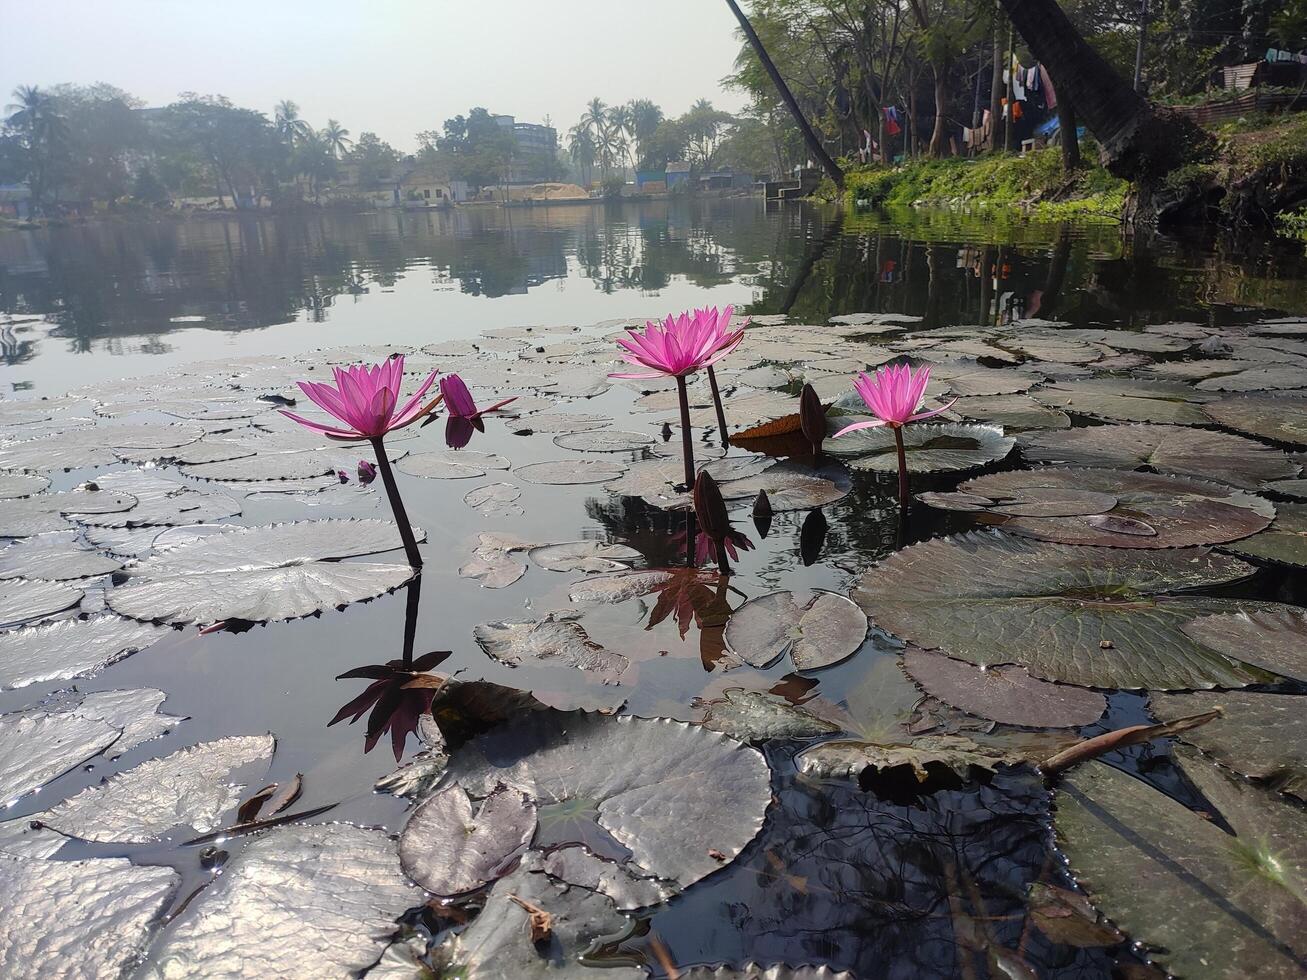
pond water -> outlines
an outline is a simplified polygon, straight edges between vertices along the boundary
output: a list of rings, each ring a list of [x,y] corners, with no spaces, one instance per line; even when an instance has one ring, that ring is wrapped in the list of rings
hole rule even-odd
[[[94,947],[98,973],[419,976],[424,962],[459,976],[694,975],[692,967],[791,966],[768,976],[1027,976],[1300,975],[1307,961],[1301,802],[1307,795],[1300,702],[1307,676],[1307,480],[1307,265],[1300,251],[1123,238],[1116,226],[1039,224],[926,212],[856,214],[738,199],[656,205],[95,224],[0,235],[0,537],[0,765],[0,882],[31,897],[0,931],[0,973],[41,973],[30,941]],[[611,383],[617,328],[690,307],[731,304],[759,319],[719,371],[734,445],[723,447],[706,384],[690,385],[695,451],[726,489],[743,544],[728,578],[686,565],[696,535],[682,499],[676,390],[665,381]],[[324,443],[275,411],[316,412],[293,382],[404,351],[407,391],[436,369],[466,377],[480,405],[518,399],[465,432],[439,418],[387,440],[410,519],[426,533],[421,577],[408,577],[380,480],[363,486],[356,469],[371,447]],[[828,435],[862,415],[852,372],[905,358],[934,366],[928,404],[960,400],[946,416],[906,428],[914,506],[899,518],[893,449],[882,428],[827,441],[820,461],[790,423],[768,439],[738,435],[795,413],[804,381],[828,404]],[[1198,728],[1115,750],[1059,779],[1034,767],[1080,739],[1214,708],[1227,714]],[[284,825],[233,834],[237,798],[300,782]],[[99,692],[164,691],[161,704],[107,713]],[[533,946],[513,895],[552,915],[552,937]],[[384,783],[400,762],[413,777],[409,800]],[[438,680],[406,689],[405,657]],[[752,514],[760,488],[776,513]]]

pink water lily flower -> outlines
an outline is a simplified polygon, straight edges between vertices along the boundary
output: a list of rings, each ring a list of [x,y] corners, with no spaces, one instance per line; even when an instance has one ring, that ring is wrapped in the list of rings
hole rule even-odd
[[[432,372],[407,401],[400,405],[400,395],[403,378],[404,356],[399,354],[371,367],[360,364],[345,369],[333,368],[335,385],[300,381],[299,387],[309,399],[340,422],[341,426],[319,423],[282,409],[282,414],[303,425],[335,439],[350,440],[375,439],[417,421],[439,404],[440,396],[424,406],[422,399],[436,381],[437,372]]]
[[[476,419],[483,415],[497,410],[517,400],[517,395],[496,403],[485,409],[478,409],[468,387],[458,374],[452,373],[440,378],[439,387],[450,416],[465,419]]]
[[[643,332],[628,329],[628,337],[618,339],[617,343],[625,351],[620,355],[626,362],[648,369],[642,372],[609,374],[613,379],[644,380],[662,377],[684,377],[714,364],[734,351],[743,340],[745,324],[733,331],[729,328],[734,307],[728,306],[719,311],[716,307],[666,317],[662,323],[648,322]]]
[[[908,423],[922,420],[944,413],[956,402],[956,398],[939,408],[919,412],[930,375],[930,369],[927,365],[914,374],[910,365],[901,364],[880,367],[873,378],[862,372],[855,384],[855,389],[876,418],[869,421],[853,423],[835,432],[834,439],[857,430],[885,426],[898,428]]]

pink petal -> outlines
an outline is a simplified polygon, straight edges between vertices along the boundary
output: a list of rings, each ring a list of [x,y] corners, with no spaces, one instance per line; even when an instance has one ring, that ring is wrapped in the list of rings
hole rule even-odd
[[[908,419],[909,422],[913,422],[918,421],[938,415],[949,410],[955,403],[959,399],[955,398],[945,405],[939,408],[915,414]]]
[[[879,419],[869,421],[854,423],[843,428],[834,434],[833,438],[838,438],[850,432],[858,430],[874,428],[884,426],[888,424],[885,420]]]
[[[330,436],[357,439],[363,437],[359,432],[337,429],[327,425],[309,420],[286,410],[278,410],[285,416],[302,425],[314,430],[322,432]]]

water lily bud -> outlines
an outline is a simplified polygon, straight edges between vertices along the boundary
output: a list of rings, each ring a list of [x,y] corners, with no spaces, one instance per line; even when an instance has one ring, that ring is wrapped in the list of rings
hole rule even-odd
[[[724,499],[716,482],[709,473],[701,471],[696,479],[692,495],[695,514],[702,532],[713,540],[722,540],[730,530],[729,516]]]
[[[805,384],[800,395],[800,426],[803,434],[813,446],[814,453],[820,452],[826,433],[826,413],[819,397],[810,384]]]
[[[348,484],[350,479],[348,472],[342,468],[337,471],[337,476],[340,484]]]
[[[364,485],[370,484],[377,477],[377,470],[375,464],[366,460],[360,460],[357,469],[359,482]]]
[[[768,496],[764,490],[760,490],[753,506],[753,515],[756,517],[770,517],[774,512]]]

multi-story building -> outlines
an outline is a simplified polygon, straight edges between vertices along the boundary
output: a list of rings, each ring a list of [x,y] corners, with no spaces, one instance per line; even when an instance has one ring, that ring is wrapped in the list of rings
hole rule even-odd
[[[516,149],[510,164],[509,183],[528,183],[553,179],[558,175],[556,163],[558,145],[557,132],[553,127],[539,124],[518,122],[510,115],[496,115],[493,120],[502,128],[512,132]]]

